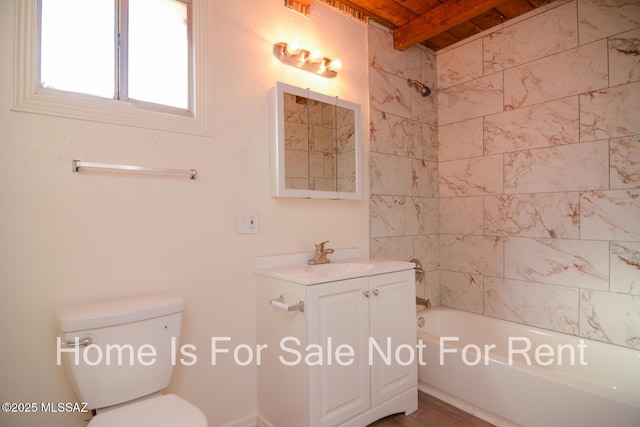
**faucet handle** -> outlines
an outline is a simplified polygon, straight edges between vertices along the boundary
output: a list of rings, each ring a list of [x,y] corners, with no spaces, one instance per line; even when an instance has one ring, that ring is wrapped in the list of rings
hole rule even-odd
[[[316,248],[321,251],[325,250],[324,249],[325,244],[331,242],[329,241],[326,241],[322,242],[316,245]]]

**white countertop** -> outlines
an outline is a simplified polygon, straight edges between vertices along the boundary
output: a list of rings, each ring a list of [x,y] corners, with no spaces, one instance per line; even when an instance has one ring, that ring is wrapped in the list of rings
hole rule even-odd
[[[342,249],[329,256],[331,263],[312,266],[307,265],[307,261],[313,257],[314,252],[258,257],[256,259],[256,274],[288,281],[304,285],[310,285],[368,276],[413,269],[415,265],[411,262],[407,262],[360,258],[356,249]]]

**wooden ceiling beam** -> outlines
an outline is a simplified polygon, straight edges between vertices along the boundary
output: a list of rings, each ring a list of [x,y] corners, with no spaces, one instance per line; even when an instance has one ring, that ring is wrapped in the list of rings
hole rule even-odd
[[[400,0],[400,3],[406,8],[420,15],[421,15],[434,8],[441,4],[441,0]]]
[[[414,19],[420,15],[412,11],[395,1],[391,0],[341,0],[340,2],[363,12],[364,13],[388,22],[396,26],[402,25]]]
[[[394,32],[394,48],[401,51],[443,32],[474,17],[486,12],[504,2],[506,0],[450,0],[433,9],[425,14],[411,20],[405,24],[398,27]]]

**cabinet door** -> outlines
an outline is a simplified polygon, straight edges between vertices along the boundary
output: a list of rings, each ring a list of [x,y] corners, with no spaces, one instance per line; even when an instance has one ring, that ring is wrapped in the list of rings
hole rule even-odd
[[[370,408],[370,377],[367,348],[369,332],[369,299],[366,295],[368,284],[367,278],[358,278],[308,287],[307,301],[305,307],[308,318],[308,327],[309,343],[319,345],[323,352],[321,365],[309,366],[310,384],[310,417],[312,426],[335,426]],[[339,352],[345,354],[352,352],[353,356],[344,356],[339,360],[335,355]],[[307,364],[318,362],[317,357],[307,360]]]
[[[377,348],[372,341],[370,346],[371,358],[371,385],[372,405],[374,406],[408,389],[417,385],[417,368],[415,312],[415,280],[413,270],[399,272],[371,277],[369,285],[371,296],[370,314],[371,340],[375,340]]]

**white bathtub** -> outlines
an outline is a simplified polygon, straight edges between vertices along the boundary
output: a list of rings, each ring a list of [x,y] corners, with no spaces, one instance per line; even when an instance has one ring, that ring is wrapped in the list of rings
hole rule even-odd
[[[640,352],[626,348],[452,309],[437,307],[417,314],[419,324],[422,317],[425,326],[418,327],[418,344],[425,346],[423,358],[419,359],[419,389],[498,426],[582,427],[593,426],[640,427]]]

